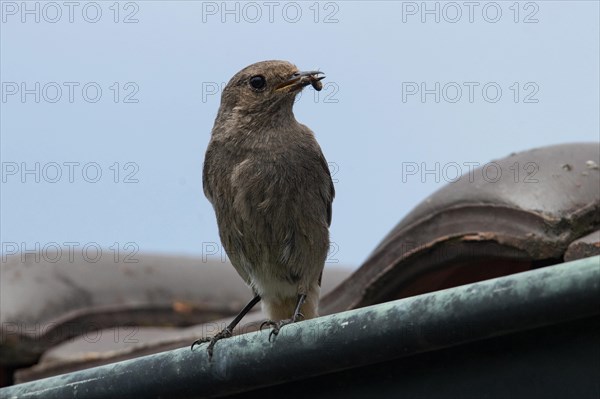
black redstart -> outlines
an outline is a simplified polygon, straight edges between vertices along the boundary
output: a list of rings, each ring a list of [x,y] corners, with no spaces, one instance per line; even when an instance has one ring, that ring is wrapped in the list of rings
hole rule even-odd
[[[263,61],[248,66],[233,76],[222,92],[221,102],[205,157],[203,175],[203,188],[216,213],[220,239],[235,269],[253,291],[254,297],[226,328],[211,338],[199,339],[192,345],[210,341],[207,352],[211,358],[214,345],[220,339],[230,337],[234,328],[248,311],[260,300],[269,320],[262,324],[272,327],[269,337],[277,335],[281,327],[299,320],[317,317],[321,276],[328,250],[334,188],[327,163],[312,131],[294,118],[293,107],[296,96],[304,87],[311,85],[317,90],[322,89],[320,71],[300,72],[297,67],[287,61]]]

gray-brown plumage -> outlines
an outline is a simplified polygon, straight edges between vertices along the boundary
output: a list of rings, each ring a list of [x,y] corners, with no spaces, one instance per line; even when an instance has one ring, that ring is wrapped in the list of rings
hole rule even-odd
[[[203,190],[215,209],[221,241],[234,267],[254,292],[255,297],[227,328],[210,340],[209,356],[217,340],[231,335],[233,328],[250,308],[260,300],[275,335],[283,325],[296,321],[302,316],[307,319],[317,317],[320,280],[329,245],[329,228],[331,221],[334,189],[327,163],[311,130],[296,120],[292,110],[296,94],[310,84],[317,90],[321,89],[319,71],[301,72],[292,64],[284,61],[265,61],[250,65],[234,75],[223,91],[220,105],[205,158],[203,176]]]

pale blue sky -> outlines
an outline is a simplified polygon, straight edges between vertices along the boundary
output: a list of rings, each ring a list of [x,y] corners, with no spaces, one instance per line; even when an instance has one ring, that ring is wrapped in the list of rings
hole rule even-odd
[[[230,3],[185,1],[150,1],[120,2],[116,8],[113,1],[79,2],[71,9],[58,3],[27,2],[31,14],[22,11],[21,2],[1,1],[1,155],[2,159],[1,232],[4,253],[13,242],[31,248],[52,243],[96,243],[104,248],[134,242],[140,251],[198,255],[219,239],[214,214],[201,189],[202,161],[220,98],[214,90],[244,66],[264,59],[286,59],[303,69],[321,69],[326,73],[325,88],[317,97],[309,87],[295,105],[296,118],[313,129],[334,172],[337,193],[331,235],[337,249],[329,261],[357,267],[402,217],[455,174],[444,165],[487,162],[520,150],[557,143],[599,140],[599,2],[585,1],[491,2],[478,2],[471,10],[463,3],[427,2],[432,14],[422,13],[421,2],[282,2]],[[415,165],[434,170],[438,163],[439,173],[403,175],[402,171]],[[35,172],[22,175],[23,166]],[[432,90],[422,99],[421,89]],[[22,98],[22,88],[32,91]]]

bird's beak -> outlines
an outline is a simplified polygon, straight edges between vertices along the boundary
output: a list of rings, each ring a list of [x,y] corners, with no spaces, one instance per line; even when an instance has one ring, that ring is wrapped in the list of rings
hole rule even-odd
[[[305,87],[309,85],[313,85],[316,90],[320,90],[323,84],[316,83],[325,78],[325,76],[316,77],[320,74],[324,73],[320,71],[305,71],[294,73],[289,79],[280,84],[275,87],[276,92],[282,91],[293,92],[298,91]]]

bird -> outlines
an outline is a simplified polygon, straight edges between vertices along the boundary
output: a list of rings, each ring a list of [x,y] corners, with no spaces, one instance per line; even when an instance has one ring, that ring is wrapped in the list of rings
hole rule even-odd
[[[305,319],[317,317],[322,273],[330,244],[329,230],[332,219],[332,207],[335,191],[328,165],[314,134],[307,126],[297,121],[293,112],[296,95],[311,84],[316,91],[322,88],[321,80],[325,77],[321,71],[301,71],[289,61],[269,60],[251,64],[234,75],[223,89],[220,103],[205,156],[203,168],[203,189],[215,212],[221,242],[234,268],[252,291],[253,297],[228,326],[211,338],[199,338],[192,345],[208,342],[208,355],[211,359],[215,344],[221,339],[231,337],[236,326],[259,301],[268,319],[260,327],[270,326],[269,342],[286,325]]]

